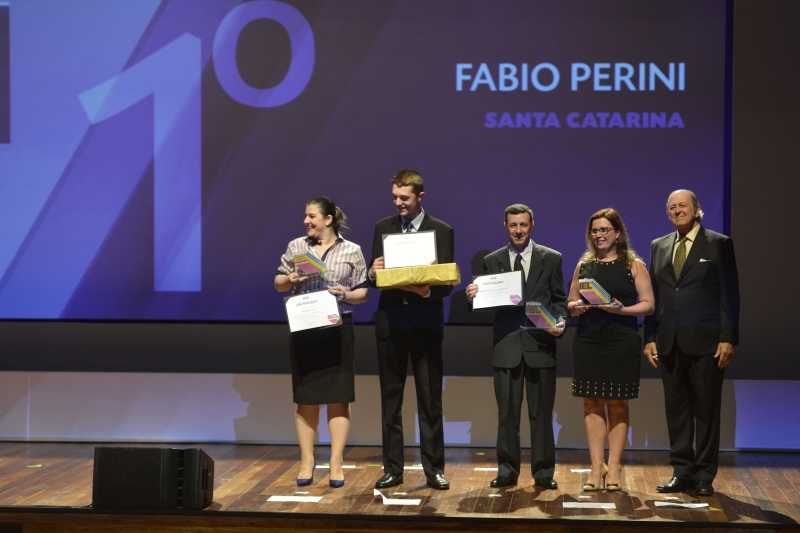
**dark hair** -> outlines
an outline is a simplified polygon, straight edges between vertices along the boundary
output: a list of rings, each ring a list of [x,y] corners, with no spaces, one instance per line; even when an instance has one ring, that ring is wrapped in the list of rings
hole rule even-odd
[[[418,194],[424,191],[424,184],[421,176],[417,171],[410,169],[405,169],[397,173],[392,179],[393,185],[399,187],[412,186],[413,193]]]
[[[342,210],[328,197],[321,196],[309,200],[306,205],[316,205],[324,219],[331,215],[333,221],[332,224],[334,232],[339,236],[340,230],[350,229],[345,225],[346,217]]]
[[[530,222],[533,223],[533,213],[531,209],[527,206],[523,204],[513,204],[505,209],[504,216],[504,222],[507,222],[508,214],[521,214],[525,213],[529,214],[530,218]]]
[[[623,265],[630,266],[635,260],[640,259],[630,246],[627,231],[619,213],[614,208],[606,208],[598,211],[591,216],[588,223],[586,233],[587,249],[581,258],[581,262],[587,262],[596,259],[597,249],[594,241],[591,235],[592,225],[595,220],[603,218],[607,219],[612,225],[614,230],[619,231],[620,234],[617,240],[617,258]]]

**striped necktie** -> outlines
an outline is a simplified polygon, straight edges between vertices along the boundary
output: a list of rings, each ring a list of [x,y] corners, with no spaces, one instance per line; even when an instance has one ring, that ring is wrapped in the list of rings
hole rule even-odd
[[[673,262],[673,267],[676,278],[679,278],[682,269],[685,263],[687,254],[686,249],[686,241],[689,239],[685,236],[680,238],[678,246],[676,250],[675,255]]]

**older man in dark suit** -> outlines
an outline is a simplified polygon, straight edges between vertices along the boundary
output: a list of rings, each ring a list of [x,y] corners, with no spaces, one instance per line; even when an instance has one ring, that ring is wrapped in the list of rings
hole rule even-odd
[[[443,369],[442,346],[444,320],[443,299],[452,292],[453,286],[412,285],[381,292],[376,320],[376,332],[382,407],[384,475],[376,483],[376,488],[388,488],[402,483],[404,467],[402,405],[409,358],[414,375],[417,400],[422,465],[429,485],[435,489],[446,490],[451,486],[443,474],[445,465],[442,402]],[[423,181],[418,172],[408,169],[400,172],[392,178],[392,196],[398,214],[381,220],[376,224],[369,270],[370,285],[375,286],[376,270],[384,269],[383,235],[404,232],[435,231],[438,264],[454,262],[454,230],[445,223],[428,215],[422,208],[420,203],[424,195]]]
[[[687,190],[677,190],[669,196],[667,204],[668,214],[677,231],[653,241],[651,248],[650,273],[656,300],[655,314],[645,319],[645,355],[655,368],[660,361],[670,444],[670,460],[674,474],[670,481],[657,487],[657,492],[681,492],[693,486],[699,496],[711,496],[714,492],[712,484],[718,469],[721,397],[724,369],[732,360],[734,347],[738,342],[739,298],[738,277],[733,242],[729,237],[704,228],[700,223],[703,213],[695,194]]]
[[[486,256],[484,260],[484,273],[492,274],[522,270],[524,274],[523,301],[519,306],[498,308],[494,319],[492,360],[498,413],[498,436],[497,441],[498,475],[491,483],[492,488],[516,485],[521,469],[521,455],[519,430],[523,389],[527,389],[527,399],[531,433],[531,468],[535,484],[547,489],[555,489],[559,486],[553,478],[555,463],[555,443],[552,421],[556,382],[556,338],[562,336],[567,316],[566,295],[563,281],[561,253],[537,244],[530,237],[534,222],[532,210],[523,204],[514,204],[506,209],[504,224],[510,244]],[[529,301],[538,301],[556,318],[558,329],[536,330],[525,314],[525,304]],[[470,302],[480,297],[477,285],[471,284],[465,289]]]

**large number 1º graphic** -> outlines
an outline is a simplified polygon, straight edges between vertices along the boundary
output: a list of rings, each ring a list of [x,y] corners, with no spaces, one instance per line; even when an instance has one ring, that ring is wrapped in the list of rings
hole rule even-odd
[[[201,39],[185,33],[143,60],[110,79],[78,95],[92,123],[98,123],[130,107],[148,96],[153,95],[154,129],[153,163],[154,172],[154,291],[202,291],[202,250],[201,87]],[[234,99],[242,104],[254,107],[275,107],[292,101],[304,90],[311,76],[314,64],[314,40],[310,26],[301,13],[291,6],[271,0],[244,3],[229,12],[218,27],[213,48],[215,71],[221,86]],[[276,87],[260,90],[249,86],[242,80],[236,64],[236,45],[241,31],[249,22],[263,18],[275,20],[285,28],[291,40],[292,59],[287,75]]]

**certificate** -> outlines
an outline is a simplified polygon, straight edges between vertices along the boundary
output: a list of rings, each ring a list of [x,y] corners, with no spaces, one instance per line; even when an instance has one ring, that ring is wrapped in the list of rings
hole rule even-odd
[[[478,292],[473,299],[473,309],[480,309],[492,307],[507,306],[514,306],[519,304],[522,300],[522,270],[504,273],[478,276],[474,279],[473,283],[478,285]]]
[[[422,231],[422,232],[383,234],[384,266],[388,269],[393,268],[422,266],[436,264],[437,262],[435,231]]]
[[[336,297],[326,290],[292,296],[285,298],[285,305],[291,333],[304,330],[341,324],[341,315]]]

